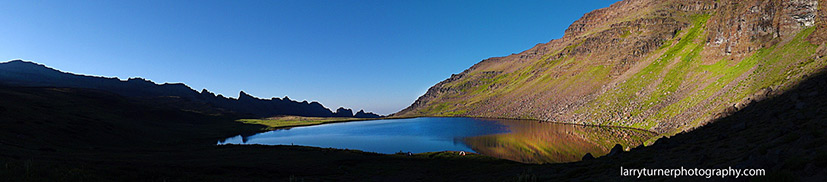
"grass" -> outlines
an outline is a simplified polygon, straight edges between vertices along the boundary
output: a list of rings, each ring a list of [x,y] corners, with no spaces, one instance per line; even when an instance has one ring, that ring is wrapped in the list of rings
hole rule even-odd
[[[640,32],[647,29],[645,23],[637,27],[607,26],[595,27],[573,39],[563,39],[533,48],[524,54],[518,54],[492,62],[483,62],[464,72],[463,78],[445,83],[435,97],[419,108],[413,108],[422,116],[467,116],[509,118],[526,118],[596,125],[630,127],[654,131],[670,135],[701,126],[726,108],[745,99],[760,90],[767,87],[784,89],[798,81],[805,75],[827,65],[824,61],[812,58],[819,45],[811,44],[805,40],[816,29],[811,27],[789,37],[785,35],[773,40],[768,44],[745,40],[737,44],[728,43],[720,45],[709,41],[719,34],[706,32],[708,23],[719,23],[711,17],[730,16],[724,12],[708,12],[702,13],[669,11],[668,15],[657,13],[668,17],[666,21],[675,21],[680,28],[664,26],[678,30]],[[623,16],[620,21],[636,21],[651,16]],[[618,50],[619,56],[601,49],[610,49],[619,46],[632,51]],[[629,58],[626,53],[635,54],[643,50],[648,51],[639,58]],[[600,46],[593,46],[594,42],[589,40],[612,40]],[[745,52],[746,46],[761,46],[757,51]],[[735,45],[732,55],[723,52],[731,45]]]
[[[693,26],[687,30],[683,37],[675,44],[670,47],[669,44],[664,44],[661,49],[667,49],[664,53],[649,65],[618,86],[617,90],[612,90],[599,96],[588,104],[588,107],[584,107],[576,111],[578,113],[590,114],[599,113],[602,121],[594,121],[600,124],[633,127],[648,130],[650,130],[657,125],[657,118],[648,118],[643,122],[628,124],[617,123],[604,117],[610,113],[622,113],[620,110],[624,108],[634,108],[629,115],[638,115],[651,108],[676,91],[683,81],[687,72],[693,68],[692,63],[697,62],[696,58],[701,50],[703,50],[703,46],[696,42],[704,37],[703,28],[710,15],[705,14],[703,15],[697,15],[692,17]],[[636,96],[638,92],[651,85],[655,85],[655,89],[645,97]],[[639,107],[631,107],[630,103],[641,103]],[[677,63],[672,63],[676,58],[680,58]],[[675,65],[670,69],[666,68],[671,64]],[[663,80],[658,82],[658,78]]]
[[[708,79],[714,79],[714,81],[697,91],[675,103],[667,106],[658,118],[674,117],[688,108],[700,105],[704,102],[708,102],[703,105],[714,105],[708,103],[717,103],[716,110],[723,110],[720,106],[724,103],[733,103],[741,100],[763,88],[779,86],[785,78],[804,72],[812,72],[821,65],[805,57],[813,54],[817,46],[804,41],[803,38],[808,36],[815,28],[809,28],[800,33],[788,43],[760,49],[751,56],[738,62],[726,59],[721,60],[711,65],[700,65],[698,71],[695,75],[700,75]],[[711,97],[716,93],[721,92],[728,85],[744,74],[749,74],[746,79],[741,81],[730,91],[722,94],[717,97]],[[698,126],[702,120],[694,120],[688,127]],[[792,61],[780,61],[786,59]]]
[[[292,127],[316,125],[321,124],[354,121],[373,120],[379,118],[362,118],[340,117],[314,117],[292,116],[280,116],[276,117],[273,117],[261,119],[241,119],[235,120],[245,124],[255,124],[267,126],[264,130],[269,130]]]
[[[738,102],[763,88],[780,86],[799,81],[802,74],[814,72],[820,67],[824,67],[825,63],[810,58],[818,47],[803,40],[816,29],[812,27],[804,30],[788,41],[760,49],[748,57],[741,60],[733,60],[726,58],[709,65],[704,65],[699,54],[705,49],[703,40],[705,40],[704,25],[711,15],[696,15],[691,18],[693,26],[681,34],[674,44],[668,43],[661,47],[663,54],[655,59],[654,61],[612,90],[600,95],[584,107],[579,108],[576,113],[594,116],[591,123],[615,126],[624,126],[649,130],[655,129],[662,122],[681,122],[678,120],[690,120],[684,125],[664,131],[666,135],[672,135],[678,132],[701,125],[711,115],[722,110],[733,103]],[[640,122],[622,122],[622,116],[636,116],[642,118]],[[684,114],[688,112],[696,114]]]

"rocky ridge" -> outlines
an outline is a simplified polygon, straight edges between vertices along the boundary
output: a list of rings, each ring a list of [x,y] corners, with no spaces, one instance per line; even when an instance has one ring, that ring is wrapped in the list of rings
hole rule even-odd
[[[334,113],[318,102],[298,101],[292,100],[286,96],[282,98],[261,99],[240,91],[238,98],[229,98],[222,95],[217,95],[205,89],[197,92],[183,83],[171,83],[157,84],[143,78],[130,78],[125,81],[119,79],[81,75],[63,72],[36,63],[19,60],[13,60],[8,62],[0,63],[0,85],[6,86],[29,87],[59,87],[95,89],[115,93],[123,96],[145,100],[150,100],[184,110],[195,110],[217,114],[230,112],[248,117],[268,117],[282,115],[289,115],[319,117],[360,117],[354,115],[350,109],[341,108]],[[378,115],[371,113],[364,113],[361,117],[373,117]]]
[[[530,119],[571,123],[633,127],[668,134],[691,130],[742,108],[747,104],[783,92],[806,76],[827,65],[825,60],[825,2],[813,0],[774,1],[648,0],[626,0],[586,14],[570,26],[562,37],[513,55],[486,59],[432,87],[412,105],[392,116],[459,116]]]

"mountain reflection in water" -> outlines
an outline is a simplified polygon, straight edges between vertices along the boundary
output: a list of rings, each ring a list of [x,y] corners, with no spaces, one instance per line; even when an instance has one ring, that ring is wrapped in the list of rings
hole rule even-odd
[[[579,161],[587,152],[595,156],[600,156],[608,154],[613,146],[617,144],[631,148],[641,144],[654,135],[649,132],[633,129],[610,127],[601,127],[551,123],[546,122],[542,123],[522,120],[498,120],[500,124],[506,125],[511,132],[507,133],[468,137],[464,138],[465,143],[478,153],[490,156],[527,163],[558,163]]]
[[[633,147],[643,143],[653,133],[633,129],[585,126],[521,120],[466,118],[426,118],[391,119],[338,123],[301,127],[271,131],[248,136],[236,136],[219,141],[218,144],[254,144],[277,145],[296,145],[350,149],[389,154],[400,152],[411,152],[415,153],[445,151],[458,151],[475,152],[485,155],[527,163],[555,163],[579,161],[586,152],[598,157],[607,154],[616,143],[626,147]]]

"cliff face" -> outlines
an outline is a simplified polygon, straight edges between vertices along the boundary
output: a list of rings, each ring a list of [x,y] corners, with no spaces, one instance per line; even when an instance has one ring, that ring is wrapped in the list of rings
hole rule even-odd
[[[708,0],[626,0],[586,14],[567,29],[563,37],[510,56],[489,58],[433,86],[410,106],[393,116],[462,116],[518,118],[574,123],[633,127],[665,133],[674,133],[695,128],[739,109],[750,103],[782,92],[805,77],[826,67],[825,60],[825,2],[814,0],[772,0],[766,1]]]

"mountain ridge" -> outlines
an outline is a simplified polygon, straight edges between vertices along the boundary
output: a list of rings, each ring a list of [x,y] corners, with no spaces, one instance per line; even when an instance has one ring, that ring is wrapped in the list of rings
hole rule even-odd
[[[581,124],[630,127],[648,130],[668,135],[697,128],[770,94],[781,93],[808,75],[825,66],[824,26],[826,3],[812,0],[782,1],[679,1],[625,0],[586,14],[567,28],[564,36],[509,56],[488,58],[433,86],[410,106],[391,116],[459,116],[517,118]]]
[[[39,87],[61,87],[94,89],[107,91],[128,97],[141,98],[154,98],[169,97],[180,100],[172,102],[183,101],[209,105],[211,107],[254,117],[268,117],[280,115],[290,115],[324,117],[331,117],[335,115],[343,117],[355,117],[352,113],[348,116],[344,116],[331,111],[318,102],[296,101],[287,97],[281,98],[261,99],[240,91],[238,98],[226,97],[220,94],[216,95],[204,88],[199,92],[182,83],[164,83],[160,84],[138,77],[121,80],[115,77],[90,76],[65,72],[34,62],[19,60],[11,60],[0,64],[0,84],[12,86]],[[369,113],[361,117],[380,117],[378,114]]]

